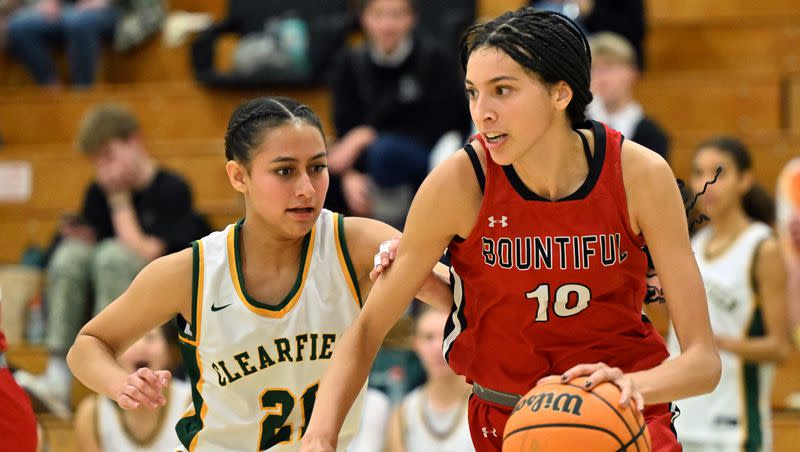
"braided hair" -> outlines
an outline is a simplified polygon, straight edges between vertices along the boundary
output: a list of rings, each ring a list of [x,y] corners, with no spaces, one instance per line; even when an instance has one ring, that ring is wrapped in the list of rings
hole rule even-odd
[[[461,59],[462,67],[465,72],[469,57],[475,50],[485,47],[493,47],[502,51],[530,73],[535,74],[545,85],[552,85],[560,81],[566,82],[573,90],[573,97],[567,108],[567,114],[573,126],[577,127],[585,123],[585,108],[592,100],[590,84],[591,51],[587,40],[576,24],[564,15],[548,11],[539,11],[531,7],[524,7],[513,12],[508,12],[487,23],[472,26],[465,33],[461,41]]]
[[[253,157],[253,150],[259,146],[266,130],[276,128],[290,121],[303,122],[313,126],[319,130],[324,140],[324,135],[320,119],[309,107],[294,100],[284,97],[259,97],[246,102],[238,107],[231,116],[225,137],[225,153],[227,160],[234,160],[248,166]]]

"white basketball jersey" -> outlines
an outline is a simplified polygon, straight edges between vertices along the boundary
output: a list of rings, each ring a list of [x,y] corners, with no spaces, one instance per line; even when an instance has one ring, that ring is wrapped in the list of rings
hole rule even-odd
[[[244,287],[240,249],[241,222],[214,233],[194,243],[193,319],[181,336],[184,360],[193,384],[193,406],[176,427],[183,446],[191,452],[254,451],[296,451],[309,420],[321,377],[329,363],[336,343],[360,312],[360,296],[345,242],[342,216],[323,209],[313,228],[304,240],[296,284],[284,300],[276,305],[266,305],[251,297]],[[339,448],[343,451],[359,427],[364,388],[344,422],[339,439]]]
[[[675,402],[681,413],[674,423],[680,440],[727,445],[743,445],[747,444],[763,445],[766,451],[771,441],[770,398],[773,375],[773,365],[749,363],[732,353],[720,350],[722,373],[719,385],[712,393]],[[757,305],[753,277],[753,267],[758,246],[773,233],[768,226],[762,223],[753,223],[720,255],[709,259],[704,253],[712,232],[711,225],[700,232],[692,239],[692,247],[705,286],[712,329],[715,335],[737,338],[742,338],[764,335],[764,329],[761,307]],[[671,327],[667,343],[672,356],[677,356],[681,351],[676,337]]]
[[[417,388],[406,396],[401,403],[403,432],[402,436],[406,451],[412,452],[420,451],[453,452],[475,452],[470,434],[466,406],[466,395],[465,403],[459,405],[445,413],[434,413],[425,399],[422,388]]]
[[[189,384],[180,380],[174,379],[170,384],[166,397],[167,405],[161,408],[157,428],[149,438],[142,440],[135,439],[130,433],[124,422],[122,409],[113,401],[103,396],[96,396],[95,422],[95,429],[101,450],[107,452],[131,452],[168,451],[173,449],[178,442],[178,438],[174,426],[191,402],[191,390]]]

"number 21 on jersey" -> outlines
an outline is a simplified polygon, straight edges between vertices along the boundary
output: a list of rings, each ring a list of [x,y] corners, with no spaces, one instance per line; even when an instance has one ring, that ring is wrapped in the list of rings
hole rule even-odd
[[[580,284],[566,284],[559,287],[555,290],[555,301],[553,304],[553,312],[559,317],[568,317],[576,315],[588,307],[591,300],[591,292],[589,288]],[[535,322],[547,322],[549,319],[549,310],[551,295],[549,284],[540,284],[535,290],[524,293],[527,299],[536,299],[538,306]]]
[[[261,423],[261,429],[259,443],[259,451],[265,451],[278,444],[293,442],[293,425],[285,423],[295,406],[297,400],[293,394],[286,389],[274,388],[268,388],[260,396],[261,407],[266,413]],[[299,430],[298,440],[302,437],[309,423],[319,384],[318,382],[306,389],[300,398],[300,402],[303,416],[303,423]]]

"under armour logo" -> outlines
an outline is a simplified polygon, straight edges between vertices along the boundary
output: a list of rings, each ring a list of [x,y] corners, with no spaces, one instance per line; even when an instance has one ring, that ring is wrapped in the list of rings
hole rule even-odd
[[[496,220],[494,216],[490,216],[488,219],[489,223],[489,227],[493,228],[496,224],[500,224],[503,227],[508,227],[507,216],[501,216],[499,220]]]
[[[497,433],[495,428],[491,428],[491,430],[490,430],[486,427],[482,427],[482,432],[484,437],[488,439],[490,432],[493,437],[498,437]]]

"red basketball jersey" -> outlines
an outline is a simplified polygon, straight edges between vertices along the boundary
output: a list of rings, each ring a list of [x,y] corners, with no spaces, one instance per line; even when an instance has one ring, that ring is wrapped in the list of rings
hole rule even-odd
[[[455,303],[445,329],[444,355],[453,370],[482,385],[500,391],[524,394],[543,376],[562,373],[577,364],[603,362],[627,372],[653,368],[669,356],[662,338],[641,312],[646,290],[645,278],[647,267],[643,238],[631,231],[621,168],[621,133],[593,121],[595,148],[586,182],[573,194],[554,203],[528,190],[512,166],[497,165],[487,151],[484,197],[476,227],[466,239],[450,242],[451,274]],[[483,174],[478,163],[476,171],[480,180]]]
[[[6,351],[7,347],[7,342],[4,334],[1,329],[0,332],[0,353],[2,353]],[[0,317],[2,313],[1,314],[2,303],[0,303]]]

